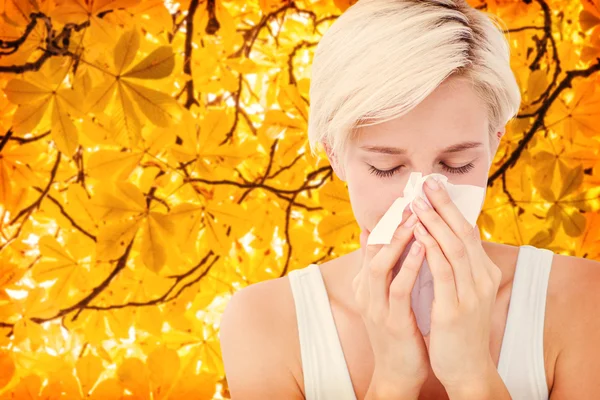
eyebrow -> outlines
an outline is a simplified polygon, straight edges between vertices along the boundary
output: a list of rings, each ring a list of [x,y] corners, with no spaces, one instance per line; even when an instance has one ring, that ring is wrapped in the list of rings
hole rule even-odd
[[[407,149],[393,147],[379,146],[361,146],[360,148],[367,151],[385,154],[401,155],[407,153]],[[460,152],[466,150],[479,147],[483,145],[481,142],[466,141],[448,147],[442,150],[440,153],[443,154]]]

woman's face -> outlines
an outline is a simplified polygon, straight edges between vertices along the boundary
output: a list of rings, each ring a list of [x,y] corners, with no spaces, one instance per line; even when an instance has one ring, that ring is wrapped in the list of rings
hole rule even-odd
[[[355,217],[361,229],[371,231],[396,198],[403,196],[403,191],[411,172],[421,172],[423,176],[433,173],[445,174],[451,184],[468,184],[485,188],[493,155],[498,147],[496,142],[490,150],[487,115],[484,104],[465,81],[447,81],[440,86],[418,106],[402,117],[380,124],[361,128],[350,142],[343,161],[344,167],[343,172],[334,164],[337,175],[348,184],[349,195]]]

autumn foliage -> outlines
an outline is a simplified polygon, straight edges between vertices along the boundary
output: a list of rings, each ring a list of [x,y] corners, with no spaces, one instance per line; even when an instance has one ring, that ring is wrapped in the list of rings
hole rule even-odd
[[[334,258],[357,248],[357,229],[343,182],[338,181],[326,160],[311,157],[306,134],[309,100],[310,61],[319,37],[350,3],[342,0],[287,1],[153,0],[8,0],[0,3],[0,190],[0,399],[124,399],[229,399],[218,342],[219,317],[232,293],[253,283],[282,276],[291,270]],[[514,244],[530,244],[581,257],[600,258],[598,141],[600,132],[600,6],[597,0],[565,1],[493,1],[470,1],[473,6],[500,16],[506,23],[512,52],[512,65],[524,94],[520,115],[510,124],[490,172],[486,202],[478,222],[488,240]]]

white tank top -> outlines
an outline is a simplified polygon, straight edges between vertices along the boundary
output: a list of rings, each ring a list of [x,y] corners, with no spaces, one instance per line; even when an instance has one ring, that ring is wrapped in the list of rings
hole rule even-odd
[[[553,251],[523,244],[519,250],[506,324],[499,360],[498,371],[513,400],[548,400],[549,392],[546,381],[544,362],[543,340],[546,297],[550,271],[553,257]],[[306,400],[357,400],[333,317],[325,285],[318,264],[311,264],[307,267],[291,271],[288,274],[296,309]]]

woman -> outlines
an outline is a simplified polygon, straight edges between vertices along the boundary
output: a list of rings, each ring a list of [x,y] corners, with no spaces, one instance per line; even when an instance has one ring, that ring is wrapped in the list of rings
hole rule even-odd
[[[220,336],[226,376],[233,399],[524,399],[531,400],[600,398],[600,338],[600,318],[596,316],[600,270],[595,261],[559,255],[533,246],[514,246],[482,241],[477,228],[465,229],[465,221],[443,189],[423,189],[433,208],[421,210],[415,202],[413,219],[408,208],[391,244],[366,246],[367,236],[396,198],[400,197],[411,172],[444,174],[452,184],[484,187],[506,123],[519,111],[520,93],[509,65],[509,51],[501,29],[489,17],[460,0],[361,0],[341,15],[320,41],[313,62],[310,96],[309,138],[313,152],[322,143],[336,175],[347,183],[353,211],[361,230],[361,249],[330,261],[290,272],[286,277],[256,284],[235,293],[221,321]],[[417,328],[409,297],[423,260],[427,260],[434,278],[435,297],[429,334],[423,337]],[[414,228],[420,224],[425,234]]]

